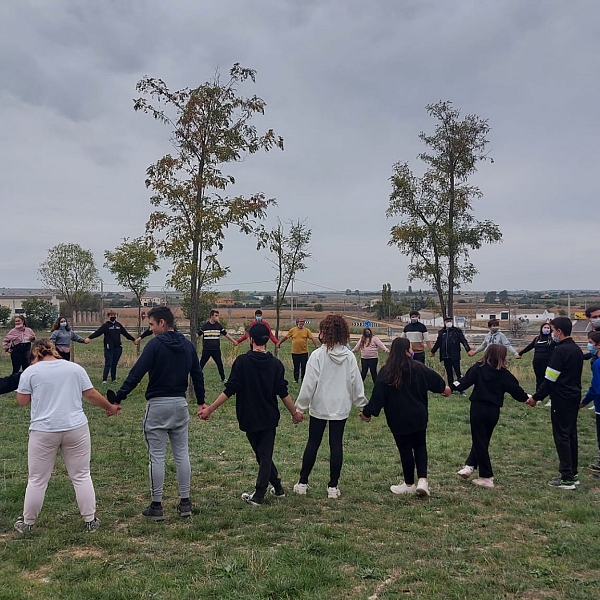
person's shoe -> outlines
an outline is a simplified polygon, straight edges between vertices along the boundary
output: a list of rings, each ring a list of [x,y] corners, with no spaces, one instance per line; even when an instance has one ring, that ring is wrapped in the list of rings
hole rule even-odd
[[[468,480],[474,471],[474,467],[473,466],[465,465],[462,469],[457,472],[457,475],[463,479]]]
[[[484,488],[492,488],[494,487],[494,483],[493,478],[486,478],[480,477],[473,480],[472,483],[476,486]]]
[[[270,494],[277,498],[284,498],[285,496],[285,492],[283,487],[276,488],[271,486],[270,490]]]
[[[180,500],[180,501],[177,507],[177,511],[180,517],[190,517],[192,514],[192,502],[188,499],[186,500]]]
[[[293,492],[300,495],[305,495],[307,494],[307,490],[310,486],[308,484],[298,483],[293,486]]]
[[[17,532],[22,533],[22,534],[31,532],[34,526],[30,524],[26,524],[24,521],[24,517],[20,516],[14,524],[14,528]]]
[[[414,484],[410,486],[403,482],[398,485],[394,485],[390,486],[390,491],[395,494],[416,494],[416,487]]]
[[[92,533],[99,529],[100,525],[100,520],[97,518],[92,519],[94,520],[85,523],[85,532],[88,533]]]
[[[590,470],[594,472],[600,472],[600,456],[595,463],[589,465],[588,468]]]
[[[543,406],[547,407],[551,407],[552,405],[551,400],[550,400]]]
[[[102,383],[102,385],[106,385],[109,383],[105,380],[103,380]]]
[[[562,476],[558,476],[548,481],[548,485],[559,489],[572,490],[576,489],[576,485],[574,480],[565,480],[560,477]]]
[[[152,503],[142,511],[142,515],[152,520],[159,521],[164,520],[164,514],[162,505],[157,506]]]
[[[595,410],[595,406],[593,403],[589,408],[588,410]]]
[[[340,497],[341,493],[338,487],[328,487],[327,490],[328,498],[332,499],[336,499]]]
[[[460,392],[459,396],[462,397],[466,397],[467,394],[464,392]]]
[[[575,474],[574,477],[573,481],[575,485],[575,486],[579,486],[581,482],[578,474]]]
[[[258,506],[262,505],[263,501],[262,499],[256,498],[254,493],[243,493],[241,496],[242,499],[249,504],[254,506]]]
[[[431,496],[429,492],[429,483],[427,483],[427,479],[423,477],[417,481],[417,496],[421,496],[421,498],[423,498]]]

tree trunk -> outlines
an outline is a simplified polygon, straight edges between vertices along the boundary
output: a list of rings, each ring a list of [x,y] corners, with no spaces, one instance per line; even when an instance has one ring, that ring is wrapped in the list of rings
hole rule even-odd
[[[454,232],[455,190],[454,167],[454,159],[451,154],[450,190],[448,228],[448,250],[449,258],[448,288],[447,307],[444,312],[442,303],[442,309],[444,313],[444,318],[449,315],[453,315],[453,296],[455,281],[455,265],[456,259],[455,255]]]

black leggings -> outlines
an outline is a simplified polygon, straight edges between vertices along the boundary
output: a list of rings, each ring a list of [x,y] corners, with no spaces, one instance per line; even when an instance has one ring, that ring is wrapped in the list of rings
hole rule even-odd
[[[533,368],[536,379],[536,390],[539,389],[545,378],[545,372],[548,365],[548,360],[546,359],[539,360],[538,358],[536,361],[535,355],[532,364]]]
[[[376,382],[377,376],[377,370],[378,358],[366,359],[361,358],[361,376],[363,381],[365,380],[368,372],[370,371],[374,383]]]
[[[304,379],[308,357],[308,352],[306,353],[292,353],[293,369],[294,381],[297,383],[300,378]]]
[[[480,477],[485,478],[489,478],[493,477],[493,473],[489,453],[489,446],[494,429],[499,420],[500,410],[500,406],[485,402],[471,402],[470,409],[470,422],[472,441],[472,446],[468,457],[465,464],[479,470]]]
[[[22,343],[14,346],[12,351],[10,354],[13,369],[12,373],[18,373],[22,368],[23,372],[29,365],[30,361],[31,343]]]
[[[460,358],[447,358],[443,359],[444,367],[446,371],[448,385],[452,387],[452,383],[456,380],[460,380],[461,378]],[[456,378],[453,377],[453,371],[456,376]]]
[[[392,432],[399,452],[404,476],[404,480],[407,485],[413,485],[415,481],[415,465],[418,478],[427,478],[427,470],[428,458],[426,442],[426,430],[422,430],[403,435]]]
[[[307,485],[309,476],[315,463],[318,449],[319,449],[326,426],[329,422],[330,469],[330,480],[327,487],[337,487],[343,463],[343,437],[346,420],[325,420],[316,418],[311,416],[309,424],[309,436],[303,456],[299,482]]]

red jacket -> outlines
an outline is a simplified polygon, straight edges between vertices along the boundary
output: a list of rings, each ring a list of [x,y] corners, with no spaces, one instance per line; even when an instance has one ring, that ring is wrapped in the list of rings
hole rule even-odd
[[[267,321],[263,320],[259,321],[255,320],[250,323],[243,336],[236,340],[239,343],[249,338],[249,330],[253,325],[257,323],[261,323],[267,326],[269,331],[270,339],[276,346],[278,343],[278,339],[274,335],[272,331],[271,327]]]

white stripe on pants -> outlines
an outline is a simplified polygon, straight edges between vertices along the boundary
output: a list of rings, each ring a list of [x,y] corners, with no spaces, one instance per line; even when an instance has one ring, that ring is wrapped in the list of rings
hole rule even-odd
[[[60,449],[68,474],[74,488],[79,509],[82,516],[86,522],[91,521],[95,518],[96,504],[95,493],[90,473],[90,467],[91,445],[89,428],[87,424],[73,430],[60,432],[29,431],[28,464],[29,474],[25,497],[23,515],[25,524],[34,524],[41,510],[44,500],[46,489],[52,473],[57,453]]]

